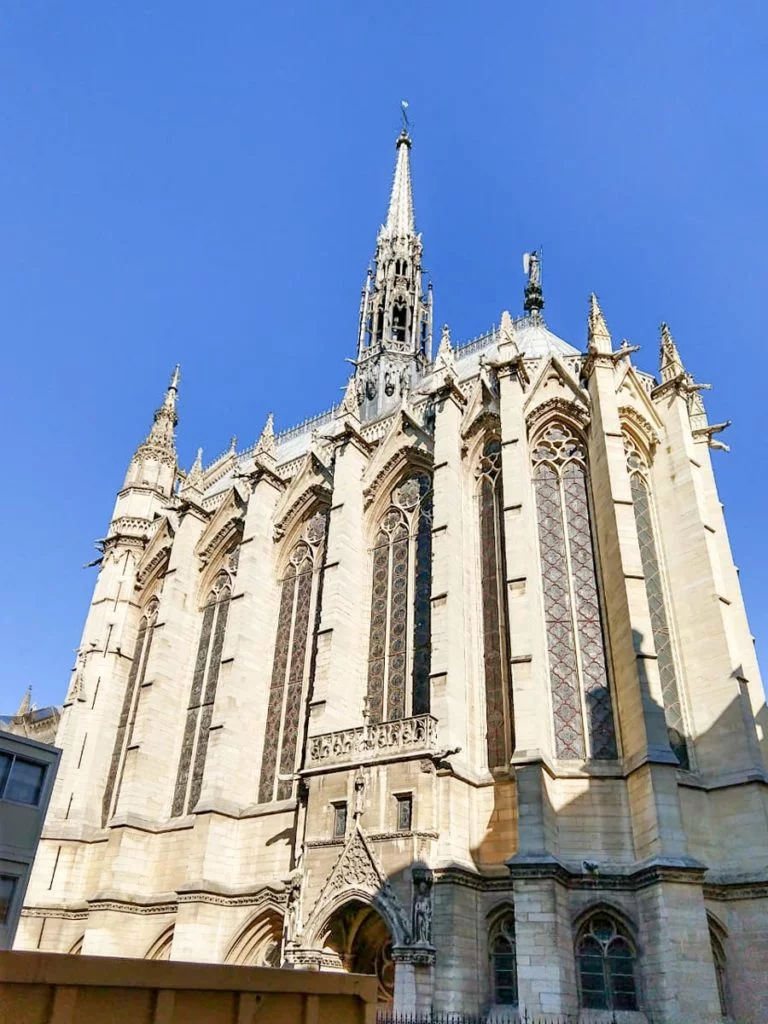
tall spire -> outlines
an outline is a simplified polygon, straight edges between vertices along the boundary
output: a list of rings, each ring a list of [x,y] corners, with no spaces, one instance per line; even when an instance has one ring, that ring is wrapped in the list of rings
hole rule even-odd
[[[154,414],[154,421],[149,434],[145,443],[160,446],[170,450],[174,450],[174,429],[178,421],[176,406],[180,376],[180,365],[176,364],[161,406]]]
[[[413,141],[404,127],[396,140],[397,158],[387,218],[384,230],[392,237],[403,237],[415,234],[415,223],[409,153]]]
[[[361,297],[357,357],[355,364],[355,392],[360,397],[359,412],[362,421],[374,418],[394,408],[429,363],[431,350],[432,318],[431,291],[424,295],[421,236],[416,233],[410,164],[411,139],[406,118],[396,141],[397,156],[387,218],[378,233],[373,268],[369,268]]]
[[[134,485],[148,486],[168,497],[172,492],[176,476],[177,460],[175,445],[175,427],[178,421],[176,406],[180,376],[180,368],[177,364],[174,370],[160,407],[155,411],[152,426],[145,440],[137,447],[128,469],[123,487]]]

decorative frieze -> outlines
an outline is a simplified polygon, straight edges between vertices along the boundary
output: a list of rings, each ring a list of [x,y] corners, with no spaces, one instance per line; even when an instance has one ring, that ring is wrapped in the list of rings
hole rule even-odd
[[[414,755],[437,750],[437,721],[429,714],[366,726],[342,730],[310,738],[307,769]]]

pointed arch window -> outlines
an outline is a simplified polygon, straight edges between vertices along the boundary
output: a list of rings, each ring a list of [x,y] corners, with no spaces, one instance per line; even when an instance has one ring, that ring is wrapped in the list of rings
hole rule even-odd
[[[720,1010],[722,1017],[728,1016],[728,994],[726,968],[727,967],[726,958],[723,942],[711,920],[709,924],[709,934],[717,987]]]
[[[153,598],[149,602],[140,620],[113,749],[107,781],[102,800],[102,825],[105,825],[115,812],[118,802],[124,773],[126,757],[132,742],[135,724],[138,714],[142,691],[159,605],[157,599]]]
[[[518,994],[515,925],[515,917],[511,910],[499,917],[490,930],[489,939],[489,951],[494,1005],[516,1006],[518,1002]]]
[[[579,932],[576,948],[580,987],[581,1007],[591,1009],[634,1011],[638,1009],[637,990],[635,975],[636,952],[628,932],[617,920],[605,913],[598,913],[590,917]]]
[[[193,811],[201,792],[209,737],[231,597],[231,576],[223,569],[216,578],[203,608],[201,631],[193,677],[171,813],[173,817]]]
[[[406,338],[407,316],[407,309],[405,303],[401,301],[394,304],[392,314],[393,339],[398,342],[405,342]]]
[[[309,520],[299,541],[292,552],[280,586],[280,601],[270,689],[268,703],[259,787],[259,802],[264,803],[291,797],[294,783],[291,778],[297,767],[298,741],[304,718],[304,711],[311,681],[313,643],[320,611],[322,575],[322,554],[326,530],[326,514],[318,513]]]
[[[617,756],[614,722],[607,673],[607,663],[589,505],[586,450],[584,444],[567,425],[558,423],[548,426],[533,446],[533,470],[542,576],[556,752],[563,759],[611,759]]]
[[[491,439],[484,444],[479,469],[479,490],[480,550],[484,667],[486,708],[486,738],[488,766],[491,769],[508,764],[514,748],[514,726],[512,692],[510,681],[508,627],[508,609],[506,587],[501,459],[501,443],[496,439]]]
[[[648,462],[632,438],[625,434],[625,450],[630,481],[634,513],[651,623],[651,627],[662,691],[669,743],[682,768],[689,769],[690,763],[685,733],[685,728],[665,596],[665,591],[654,528],[654,520],[648,476]]]
[[[374,723],[428,713],[430,708],[430,627],[432,512],[432,480],[428,474],[413,474],[391,491],[389,507],[381,519],[373,553],[373,575],[367,699],[370,721]]]

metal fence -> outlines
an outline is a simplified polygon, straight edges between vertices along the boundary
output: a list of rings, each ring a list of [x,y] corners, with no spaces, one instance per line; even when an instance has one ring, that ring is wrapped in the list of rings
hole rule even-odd
[[[456,1012],[396,1013],[385,1011],[379,1011],[376,1024],[578,1024],[580,1017],[572,1015],[549,1015],[535,1017],[523,1012],[476,1014]]]
[[[527,1011],[495,1012],[479,1014],[456,1012],[436,1012],[393,1013],[387,1010],[380,1010],[377,1015],[377,1024],[588,1024],[591,1018],[582,1014],[559,1014],[530,1015]],[[636,1014],[615,1013],[609,1010],[600,1012],[594,1016],[594,1024],[622,1024],[628,1016],[637,1021]],[[652,1016],[645,1014],[649,1024],[653,1024]]]

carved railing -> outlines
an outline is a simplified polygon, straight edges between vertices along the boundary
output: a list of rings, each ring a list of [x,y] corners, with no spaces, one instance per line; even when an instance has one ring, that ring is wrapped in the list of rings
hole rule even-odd
[[[418,754],[437,750],[437,721],[429,714],[329,733],[310,738],[306,769]]]

